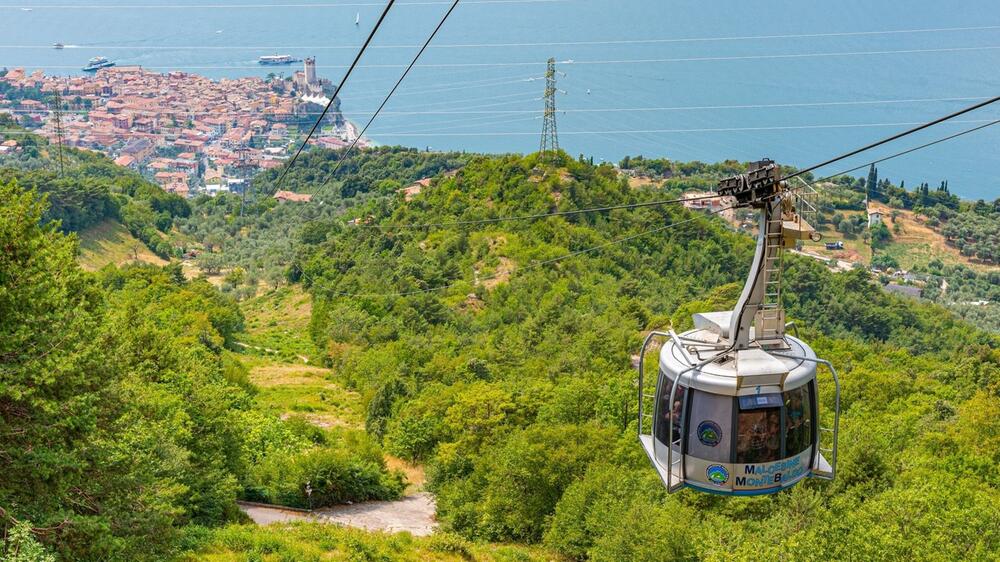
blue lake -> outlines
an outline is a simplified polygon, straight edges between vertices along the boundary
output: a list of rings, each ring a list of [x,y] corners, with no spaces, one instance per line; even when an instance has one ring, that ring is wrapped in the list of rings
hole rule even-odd
[[[756,159],[764,156],[801,167],[1000,93],[1000,6],[994,0],[882,2],[867,0],[768,2],[633,0],[468,0],[461,4],[368,134],[379,142],[445,149],[496,152],[530,152],[538,149],[545,59],[558,60],[559,143],[567,152],[615,162],[626,154],[687,160]],[[260,67],[255,60],[265,54],[316,55],[320,75],[337,82],[383,6],[370,0],[214,0],[169,2],[162,0],[0,0],[0,67],[43,68],[47,73],[76,74],[89,58],[97,55],[158,71],[185,70],[219,78],[293,71],[299,67]],[[363,124],[449,5],[441,0],[398,1],[341,97],[346,115]],[[934,186],[946,178],[953,192],[968,198],[1000,198],[1000,125],[879,165],[880,175],[913,186],[924,180]],[[830,174],[1000,117],[1000,103],[888,146],[819,171]],[[68,46],[63,51],[51,48],[56,41]]]

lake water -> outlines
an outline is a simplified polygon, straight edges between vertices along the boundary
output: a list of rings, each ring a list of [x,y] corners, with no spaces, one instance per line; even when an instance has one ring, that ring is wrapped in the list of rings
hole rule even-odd
[[[559,63],[557,114],[560,144],[567,152],[615,162],[626,154],[704,160],[769,158],[801,167],[1000,93],[1000,7],[995,0],[881,2],[869,0],[770,2],[639,0],[466,0],[461,4],[368,134],[378,142],[486,152],[530,152],[538,149],[545,60],[554,56]],[[263,54],[316,55],[320,75],[337,82],[381,10],[381,2],[369,0],[180,0],[93,0],[89,5],[78,0],[0,0],[0,66],[40,68],[50,73],[73,74],[95,54],[156,70],[186,70],[217,78],[294,71],[297,67],[260,67],[255,60]],[[346,116],[363,124],[449,5],[441,0],[398,1],[341,97]],[[1000,198],[1000,125],[880,165],[880,175],[911,185],[948,179],[952,191],[968,198]],[[821,171],[831,173],[1000,117],[999,104]],[[68,45],[63,51],[50,47],[56,41]]]

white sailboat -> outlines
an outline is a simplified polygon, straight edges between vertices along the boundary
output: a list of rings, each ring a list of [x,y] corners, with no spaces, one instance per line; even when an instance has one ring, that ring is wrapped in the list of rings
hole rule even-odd
[[[356,15],[355,25],[359,25],[360,19],[360,12],[357,12]]]

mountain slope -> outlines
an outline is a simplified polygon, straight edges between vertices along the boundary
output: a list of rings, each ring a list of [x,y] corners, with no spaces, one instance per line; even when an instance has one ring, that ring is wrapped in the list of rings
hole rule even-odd
[[[697,558],[712,559],[836,559],[984,557],[1000,545],[988,522],[1000,515],[1000,481],[989,467],[1000,459],[998,443],[970,438],[998,434],[1000,355],[997,338],[976,330],[935,305],[909,302],[883,293],[863,271],[833,274],[812,259],[789,257],[785,276],[787,309],[820,354],[838,364],[844,385],[840,476],[833,485],[810,481],[774,498],[720,499],[687,492],[667,498],[634,440],[633,374],[628,365],[644,331],[688,324],[689,313],[732,304],[750,260],[751,240],[728,231],[722,222],[667,206],[524,222],[455,225],[464,221],[666,198],[676,193],[631,189],[609,166],[595,167],[563,157],[555,166],[531,157],[474,158],[453,178],[443,178],[412,200],[350,211],[378,228],[332,224],[300,255],[301,278],[314,294],[311,330],[317,348],[327,350],[327,360],[368,402],[366,426],[392,454],[429,463],[429,488],[437,493],[440,517],[446,526],[472,539],[542,542],[566,555],[600,560]],[[712,173],[672,179],[673,188],[708,184]],[[824,393],[821,404],[829,413],[833,397]],[[601,249],[562,260],[562,256],[596,247]],[[676,225],[657,234],[639,234],[669,224]]]

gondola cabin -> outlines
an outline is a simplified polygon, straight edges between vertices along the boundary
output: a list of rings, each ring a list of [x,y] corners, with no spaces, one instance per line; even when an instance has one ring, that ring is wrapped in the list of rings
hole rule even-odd
[[[694,314],[694,328],[681,334],[653,332],[646,338],[639,360],[639,440],[670,493],[688,487],[701,491],[729,495],[753,495],[779,492],[808,477],[834,479],[836,464],[836,444],[839,425],[839,382],[831,363],[818,358],[806,343],[785,333],[784,313],[780,306],[781,251],[803,238],[816,236],[793,206],[791,194],[777,179],[778,167],[766,159],[748,174],[722,181],[719,191],[741,204],[761,209],[761,221],[754,263],[735,310]],[[833,375],[834,408],[831,428],[821,428],[817,366],[826,366]],[[654,390],[644,378],[642,359],[653,337],[667,337],[659,352],[659,372]]]

